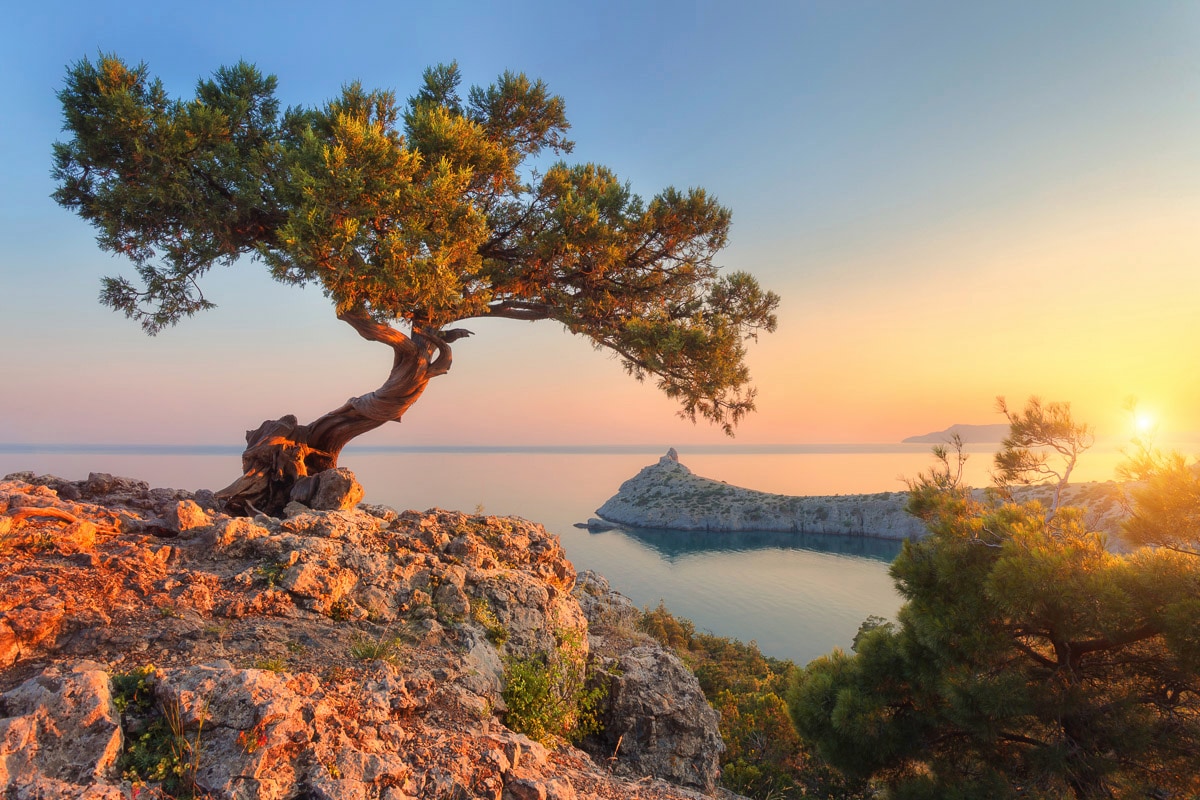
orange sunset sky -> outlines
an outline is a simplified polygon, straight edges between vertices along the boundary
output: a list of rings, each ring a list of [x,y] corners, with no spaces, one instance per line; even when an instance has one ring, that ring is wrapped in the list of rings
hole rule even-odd
[[[457,59],[467,83],[486,83],[507,68],[543,78],[565,101],[576,149],[567,160],[605,163],[647,198],[667,185],[705,187],[733,211],[732,239],[720,262],[748,271],[782,297],[778,331],[749,348],[760,410],[741,425],[736,443],[891,442],[958,423],[995,423],[994,397],[1064,399],[1104,437],[1130,433],[1122,402],[1135,395],[1166,438],[1200,429],[1200,3],[702,2],[354,4],[334,13],[326,3],[174,4],[130,2],[102,9],[94,4],[23,5],[10,11],[2,37],[3,158],[0,270],[0,442],[184,443],[239,444],[243,430],[290,411],[306,421],[380,384],[390,364],[390,351],[359,339],[319,292],[275,285],[261,265],[247,261],[209,274],[204,293],[220,306],[153,338],[96,302],[100,276],[133,270],[96,247],[88,224],[51,202],[50,147],[61,134],[56,93],[69,62],[104,51],[147,63],[175,95],[188,95],[197,79],[241,57],[278,76],[283,104],[319,104],[352,79],[408,97],[426,65]],[[487,321],[456,346],[454,371],[435,381],[405,420],[360,439],[363,444],[720,444],[720,430],[676,419],[674,403],[626,376],[618,363],[551,323]]]

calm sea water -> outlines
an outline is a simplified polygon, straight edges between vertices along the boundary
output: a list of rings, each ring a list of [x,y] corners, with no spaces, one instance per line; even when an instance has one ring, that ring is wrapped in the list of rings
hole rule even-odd
[[[666,452],[664,447],[346,449],[340,462],[355,471],[366,490],[366,500],[403,509],[444,508],[518,516],[541,523],[560,537],[577,570],[594,569],[640,606],[654,606],[661,600],[673,613],[692,619],[699,629],[758,643],[765,653],[804,663],[837,647],[847,649],[861,622],[870,615],[892,618],[901,602],[886,571],[900,544],[872,538],[759,533],[717,534],[655,531],[590,533],[573,525],[586,520],[625,480]],[[678,448],[681,461],[699,475],[758,490],[791,494],[842,494],[904,490],[903,476],[912,477],[930,465],[928,445],[824,445],[779,447]],[[157,486],[191,489],[220,488],[238,476],[239,447],[0,446],[0,475],[23,469],[79,480],[93,470],[138,478]],[[1091,453],[1076,472],[1079,480],[1108,480],[1120,455],[1114,450]],[[968,462],[968,480],[985,486],[991,446],[979,446]]]

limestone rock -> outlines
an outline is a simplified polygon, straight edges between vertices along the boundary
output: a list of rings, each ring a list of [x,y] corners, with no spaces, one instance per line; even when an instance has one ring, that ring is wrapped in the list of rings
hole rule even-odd
[[[609,697],[604,719],[603,739],[617,755],[617,767],[633,775],[647,774],[707,792],[714,790],[719,772],[719,758],[725,747],[718,732],[718,717],[703,696],[695,677],[677,657],[660,646],[644,645],[622,654],[616,659],[616,670],[609,677]]]
[[[779,495],[740,488],[696,475],[680,461],[673,448],[657,462],[642,469],[637,475],[623,483],[616,494],[597,510],[597,515],[608,522],[638,528],[710,531],[780,531],[806,533],[862,534],[884,538],[920,538],[926,531],[921,522],[904,511],[906,496],[903,492],[828,497]]]
[[[595,513],[606,522],[629,527],[689,531],[735,532],[744,531],[785,532],[866,536],[889,539],[920,539],[928,533],[922,521],[906,513],[907,491],[827,496],[794,496],[754,491],[696,475],[678,460],[678,455],[673,449],[621,485],[616,495],[604,503]],[[1114,482],[1069,484],[1064,493],[1064,503],[1086,509],[1088,526],[1111,535],[1114,549],[1120,549],[1119,530],[1128,510],[1121,504],[1122,486]],[[1046,505],[1053,490],[1049,486],[1032,486],[1015,489],[1014,498],[1019,502],[1037,500]],[[975,489],[976,496],[982,500],[984,490]]]
[[[651,776],[708,793],[715,791],[724,744],[720,736],[718,715],[708,704],[693,673],[674,654],[636,628],[640,613],[629,599],[612,590],[604,577],[590,571],[581,574],[575,593],[589,622],[593,655],[605,669],[608,693],[603,714],[604,729],[584,744],[597,759],[610,759],[615,769],[624,774]]]
[[[303,478],[293,486],[290,496],[291,500],[305,505],[314,510],[346,510],[354,508],[363,498],[364,490],[351,470],[339,467]]]
[[[108,784],[122,748],[122,735],[119,715],[113,703],[108,677],[103,671],[92,669],[62,673],[55,669],[49,669],[0,696],[0,789],[6,797],[29,797],[76,796],[82,786],[93,787],[93,797],[112,796],[105,790],[118,788]]]
[[[65,615],[64,603],[58,597],[40,596],[29,600],[29,604],[20,604],[0,614],[0,666],[7,666],[19,658],[32,652],[39,646],[54,640],[61,630]]]
[[[204,528],[212,524],[212,518],[193,500],[182,500],[177,502],[168,514],[167,521],[170,527],[175,531],[181,533],[200,528]]]
[[[551,651],[564,636],[588,647],[605,642],[636,655],[646,638],[621,639],[637,612],[595,575],[582,580],[594,595],[572,594],[577,575],[556,537],[528,521],[436,510],[399,512],[375,506],[323,511],[300,505],[286,519],[226,517],[204,496],[95,473],[83,482],[26,474],[0,481],[0,520],[11,544],[0,564],[0,691],[0,791],[0,796],[31,800],[52,797],[128,800],[132,790],[115,765],[119,751],[170,716],[184,741],[197,744],[196,793],[217,800],[316,798],[514,797],[693,800],[695,793],[652,776],[675,776],[645,753],[674,753],[695,763],[663,709],[631,701],[637,681],[680,683],[650,658],[617,693],[614,728],[633,730],[652,717],[660,734],[652,743],[638,738],[621,778],[564,743],[550,749],[504,727],[504,659]],[[56,544],[76,521],[95,529],[90,550],[67,554]],[[114,711],[113,685],[120,686],[123,717]],[[621,721],[621,707],[641,716]],[[584,616],[595,605],[595,626]]]

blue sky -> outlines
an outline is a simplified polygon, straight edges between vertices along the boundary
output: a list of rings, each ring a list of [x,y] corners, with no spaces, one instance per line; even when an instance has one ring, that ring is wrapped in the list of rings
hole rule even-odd
[[[577,147],[569,160],[605,163],[647,197],[667,185],[703,186],[734,210],[734,230],[723,263],[750,271],[783,297],[779,331],[751,349],[760,411],[741,428],[739,442],[891,441],[958,422],[993,423],[992,397],[1066,399],[1107,433],[1120,434],[1120,402],[1130,394],[1157,410],[1166,430],[1200,430],[1200,348],[1193,324],[1200,285],[1200,4],[1079,2],[473,3],[157,3],[27,5],[8,10],[1,50],[4,163],[0,177],[0,334],[9,345],[1,356],[0,441],[231,442],[262,420],[290,412],[307,420],[383,382],[388,358],[338,322],[320,293],[274,285],[253,262],[213,273],[205,291],[221,307],[152,338],[96,302],[100,276],[129,269],[95,247],[89,226],[51,202],[50,146],[61,133],[56,93],[69,62],[104,51],[147,64],[179,96],[219,66],[243,58],[276,75],[284,104],[321,104],[352,80],[410,95],[426,65],[457,59],[468,83],[486,83],[506,68],[543,78],[565,101]],[[375,444],[720,442],[720,431],[675,419],[672,403],[626,377],[617,363],[550,324],[496,323],[477,324],[477,337],[457,345],[454,372],[435,382],[402,424],[371,434]]]

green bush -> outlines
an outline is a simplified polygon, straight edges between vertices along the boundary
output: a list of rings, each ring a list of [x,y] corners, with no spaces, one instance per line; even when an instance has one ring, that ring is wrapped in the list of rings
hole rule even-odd
[[[124,737],[123,750],[116,764],[121,776],[135,785],[156,784],[165,797],[192,798],[197,794],[195,780],[201,754],[201,739],[205,712],[200,713],[200,724],[190,738],[185,730],[179,701],[157,703],[153,691],[155,669],[152,664],[129,672],[112,675],[111,682],[114,704],[121,714]]]
[[[480,596],[471,600],[471,617],[478,624],[483,627],[488,640],[498,647],[503,645],[507,641],[509,634],[508,630],[500,621],[491,608],[490,604],[485,596]]]
[[[512,729],[542,743],[551,742],[558,738],[576,741],[600,729],[598,713],[606,693],[605,687],[589,680],[586,649],[579,634],[572,632],[560,632],[555,635],[559,645],[554,651],[525,658],[507,658],[505,665],[505,686],[502,696],[507,707],[506,724]]]

